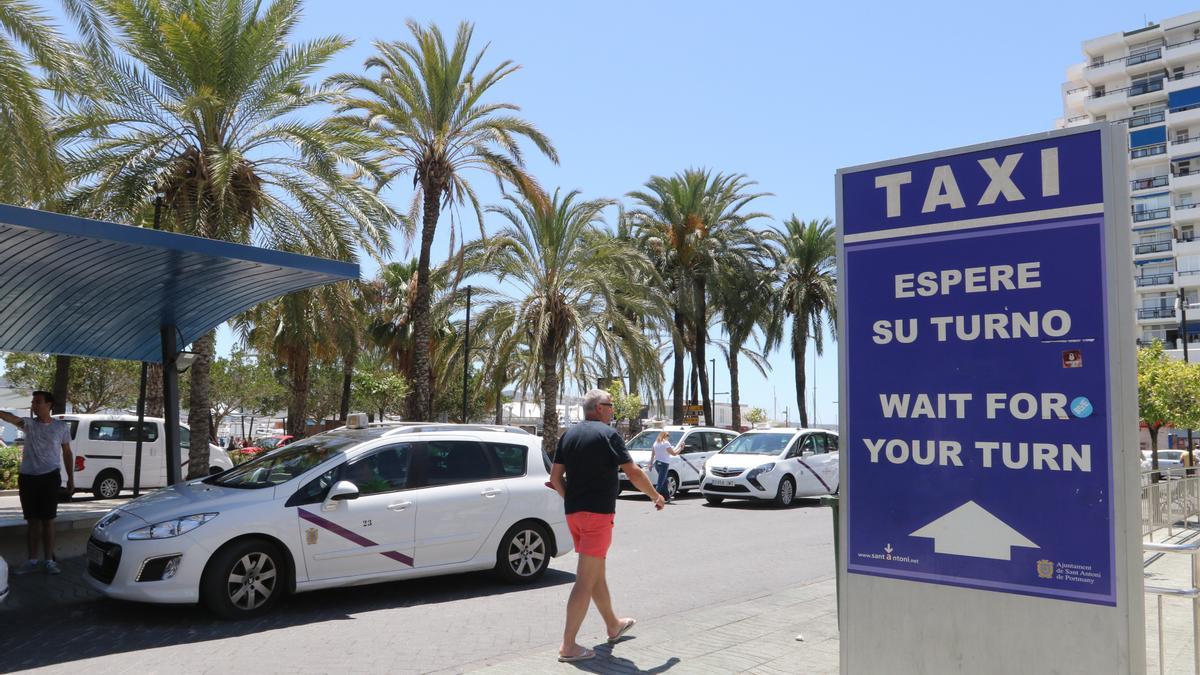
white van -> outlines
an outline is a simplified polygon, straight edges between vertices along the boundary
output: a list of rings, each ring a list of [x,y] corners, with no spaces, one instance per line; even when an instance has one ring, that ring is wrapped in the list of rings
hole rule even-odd
[[[132,415],[62,414],[53,416],[70,424],[76,491],[91,491],[96,497],[106,499],[116,497],[122,489],[132,488],[135,468],[137,437],[137,417]],[[140,488],[161,488],[167,485],[163,418],[145,417],[140,482]],[[218,446],[209,443],[210,474],[219,473],[233,466],[228,454]],[[180,435],[183,475],[187,474],[187,457],[190,444],[190,431],[186,425],[180,424]]]

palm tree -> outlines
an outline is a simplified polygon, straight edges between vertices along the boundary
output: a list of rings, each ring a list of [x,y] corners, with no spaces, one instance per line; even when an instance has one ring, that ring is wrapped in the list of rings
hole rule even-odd
[[[601,210],[613,203],[609,199],[580,200],[578,190],[562,196],[557,190],[552,197],[506,196],[508,206],[488,208],[509,222],[498,234],[467,246],[466,270],[470,273],[490,273],[505,287],[516,289],[512,296],[500,300],[516,308],[515,320],[521,329],[513,334],[527,345],[539,369],[543,415],[543,451],[553,453],[558,435],[557,401],[563,377],[571,378],[582,389],[595,382],[596,368],[590,356],[600,350],[621,354],[625,361],[648,373],[657,363],[657,353],[638,326],[617,308],[636,306],[640,314],[663,312],[631,282],[649,262],[600,229]]]
[[[164,228],[188,234],[354,260],[359,248],[375,256],[388,249],[388,229],[399,217],[361,177],[382,181],[384,171],[369,158],[375,142],[362,131],[301,114],[334,101],[339,93],[334,87],[308,84],[305,79],[350,43],[337,35],[291,45],[288,41],[300,15],[298,0],[140,0],[94,0],[88,5],[96,22],[82,35],[88,95],[69,100],[61,118],[68,176],[76,182],[66,203],[93,214],[124,218],[143,212],[156,193],[162,193],[165,207]],[[194,436],[209,436],[209,372],[215,334],[207,334],[192,345],[200,356],[191,370],[190,426]],[[190,472],[208,463],[205,445],[192,446]]]
[[[415,301],[417,293],[418,259],[412,259],[406,262],[389,263],[382,266],[376,279],[370,282],[374,306],[367,330],[371,342],[385,352],[397,373],[410,373],[417,358],[415,335]],[[443,381],[442,372],[432,355],[439,353],[446,341],[452,339],[454,332],[450,324],[450,318],[455,308],[455,295],[452,288],[454,269],[450,260],[429,271],[429,283],[431,300],[429,308],[431,329],[427,352],[431,366],[430,375],[434,382]],[[430,418],[416,416],[411,392],[406,418],[425,421]]]
[[[764,249],[762,256],[726,266],[719,271],[718,280],[713,289],[714,303],[721,314],[723,327],[729,339],[724,350],[728,366],[730,381],[730,399],[732,410],[732,427],[736,432],[741,430],[739,372],[739,357],[743,352],[746,341],[757,332],[764,337],[763,342],[769,344],[778,341],[775,337],[781,327],[776,299],[778,295],[774,286],[775,272],[774,257],[769,254],[773,249]],[[759,372],[765,375],[770,366],[760,354],[751,352],[746,354]]]
[[[408,21],[413,42],[375,42],[378,53],[364,63],[368,71],[379,71],[378,80],[365,75],[345,74],[331,78],[331,82],[351,88],[356,95],[344,97],[340,110],[347,125],[369,130],[387,145],[395,175],[411,174],[415,190],[409,214],[411,222],[421,221],[421,245],[418,262],[416,292],[412,309],[414,356],[410,377],[414,407],[410,414],[417,419],[429,419],[433,397],[430,352],[430,252],[442,208],[469,202],[477,213],[482,234],[482,210],[467,175],[469,169],[477,169],[513,184],[529,194],[541,193],[525,169],[518,138],[525,137],[556,164],[559,158],[549,139],[530,123],[510,113],[520,109],[512,104],[482,102],[489,90],[520,67],[507,60],[490,71],[477,72],[487,47],[472,56],[469,49],[473,31],[471,23],[460,23],[453,46],[447,45],[439,28]]]
[[[60,35],[47,14],[30,3],[8,0],[0,6],[0,69],[0,146],[5,148],[5,161],[0,163],[0,202],[19,204],[37,204],[58,196],[62,187],[63,173],[51,127],[51,113],[42,89],[55,89],[57,94],[73,80],[65,75],[71,71],[74,53]],[[29,69],[31,62],[45,73],[47,80],[42,80]]]
[[[836,304],[837,288],[836,265],[836,232],[829,218],[802,223],[793,215],[784,224],[784,230],[777,232],[781,246],[778,272],[781,276],[779,297],[783,312],[791,317],[791,351],[794,362],[796,390],[801,427],[808,427],[808,413],[805,402],[806,379],[804,370],[807,342],[811,336],[817,354],[822,355],[826,321],[836,340]]]
[[[762,213],[743,213],[742,209],[751,202],[767,194],[747,192],[755,183],[742,174],[714,174],[706,169],[689,169],[669,178],[654,176],[645,185],[646,190],[629,193],[641,206],[632,214],[644,234],[646,245],[665,261],[664,265],[675,281],[675,327],[680,332],[688,322],[692,330],[691,345],[693,367],[697,369],[706,423],[711,426],[714,422],[707,369],[707,286],[722,266],[757,254],[765,245],[763,237],[747,225],[751,220],[767,216]],[[681,422],[682,364],[677,350],[675,372],[676,422]]]
[[[352,290],[348,282],[299,291],[261,304],[237,318],[234,323],[243,343],[261,353],[268,353],[285,366],[288,378],[288,404],[287,433],[299,436],[304,434],[310,390],[310,372],[314,359],[329,362],[339,359],[343,354],[345,336],[337,321],[329,321],[327,317],[344,317],[352,314]]]

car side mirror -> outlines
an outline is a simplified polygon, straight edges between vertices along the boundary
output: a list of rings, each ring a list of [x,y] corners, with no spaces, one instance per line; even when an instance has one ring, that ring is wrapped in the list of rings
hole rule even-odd
[[[327,501],[340,501],[356,499],[361,495],[357,486],[351,482],[343,480],[335,483],[330,490]]]

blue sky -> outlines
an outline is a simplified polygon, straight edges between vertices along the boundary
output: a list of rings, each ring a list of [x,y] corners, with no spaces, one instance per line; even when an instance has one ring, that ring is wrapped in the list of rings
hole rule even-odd
[[[357,71],[373,50],[371,41],[406,39],[405,19],[436,23],[451,35],[460,20],[474,22],[476,44],[490,43],[485,66],[509,58],[524,68],[494,89],[496,99],[514,103],[555,142],[562,161],[558,167],[530,153],[530,169],[546,187],[578,188],[588,197],[622,197],[654,174],[668,174],[694,165],[747,174],[772,195],[757,205],[780,221],[793,213],[804,220],[835,216],[834,175],[837,168],[1051,129],[1061,110],[1060,86],[1067,66],[1083,60],[1079,44],[1085,39],[1136,27],[1198,9],[1186,2],[778,2],[522,2],[472,2],[449,0],[427,3],[308,0],[297,39],[337,33],[356,40],[325,72]],[[796,419],[792,360],[786,350],[772,355],[773,372],[765,379],[742,364],[742,401]],[[835,422],[836,345],[831,343],[816,364],[817,421]],[[444,217],[433,257],[441,261],[448,253],[449,228]],[[457,218],[470,237],[479,234],[473,215],[466,209]],[[481,176],[478,185],[485,201],[496,201],[494,182]],[[717,391],[729,391],[725,367],[717,364]],[[411,194],[401,185],[391,197],[405,206]],[[399,241],[396,258],[412,255]],[[220,345],[227,349],[231,342],[226,331]]]

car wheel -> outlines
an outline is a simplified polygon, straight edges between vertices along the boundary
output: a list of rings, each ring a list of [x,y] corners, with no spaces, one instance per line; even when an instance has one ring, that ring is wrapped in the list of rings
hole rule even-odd
[[[268,611],[283,593],[286,586],[284,577],[286,573],[283,555],[275,545],[260,539],[247,539],[222,549],[209,561],[201,580],[201,600],[211,611],[226,618],[242,618],[256,616]]]
[[[667,499],[674,500],[679,492],[679,480],[678,476],[674,471],[670,471],[668,475],[667,488]]]
[[[707,503],[714,506],[722,504],[725,498],[718,496],[713,496],[705,495],[705,499]]]
[[[500,543],[497,553],[497,561],[494,570],[501,579],[509,583],[530,583],[541,577],[548,567],[551,556],[550,536],[544,526],[534,522],[527,521],[516,524],[506,532]]]
[[[774,500],[777,506],[785,507],[790,506],[794,499],[795,495],[795,486],[791,477],[789,476],[783,478],[780,483]]]
[[[99,499],[111,499],[118,496],[123,486],[121,473],[113,469],[106,469],[97,476],[93,484],[92,491],[94,496]]]

